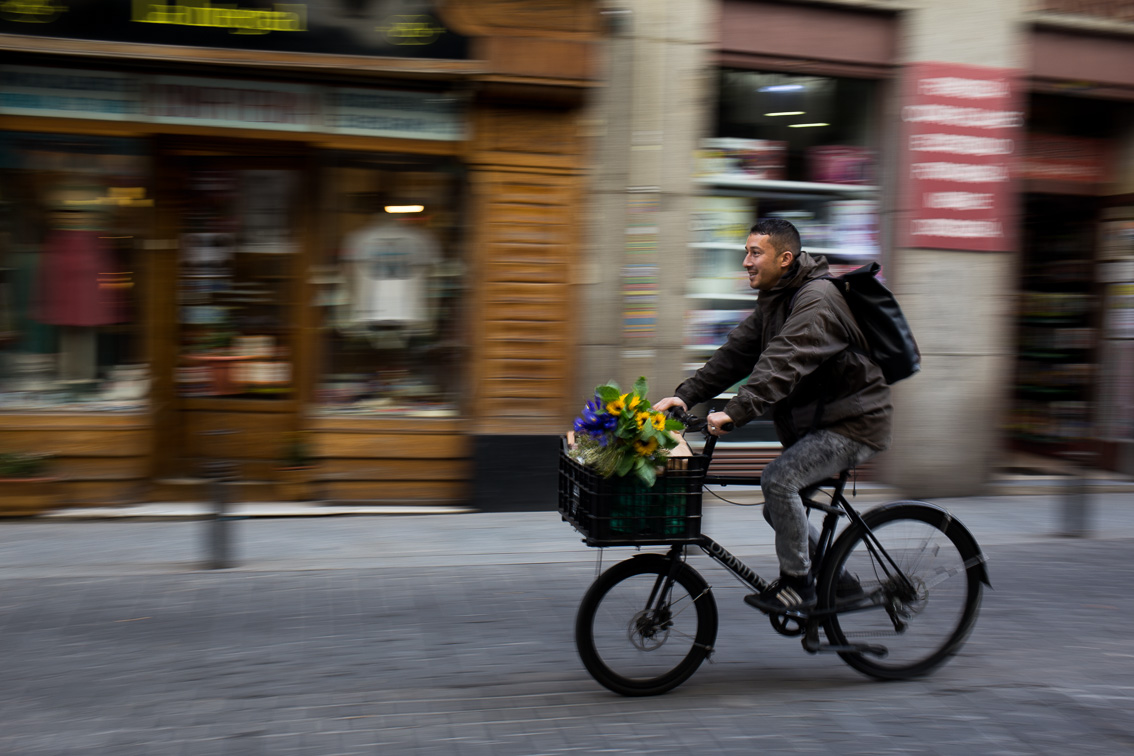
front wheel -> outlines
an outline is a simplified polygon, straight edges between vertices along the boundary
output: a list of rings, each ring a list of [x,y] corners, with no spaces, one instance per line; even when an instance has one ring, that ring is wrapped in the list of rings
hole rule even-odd
[[[840,655],[851,667],[878,679],[901,679],[927,674],[957,652],[975,624],[981,601],[982,581],[986,579],[983,555],[967,530],[944,510],[921,502],[899,502],[867,512],[863,518],[869,530],[853,524],[834,544],[820,574],[820,606],[839,609],[823,624],[829,641],[836,646],[865,644],[886,649],[884,656],[876,651],[840,651]]]
[[[709,586],[695,570],[686,564],[657,554],[635,557],[615,565],[602,574],[588,590],[580,606],[576,623],[576,644],[584,665],[597,682],[617,693],[628,696],[656,695],[669,691],[689,678],[711,651],[718,625],[716,605]]]

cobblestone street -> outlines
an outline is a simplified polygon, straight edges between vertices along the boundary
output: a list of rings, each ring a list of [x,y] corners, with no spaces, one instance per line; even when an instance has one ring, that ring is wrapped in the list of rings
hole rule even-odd
[[[217,572],[194,571],[204,525],[196,522],[11,523],[0,527],[0,672],[1,752],[4,756],[276,754],[436,754],[689,753],[709,748],[722,753],[1114,754],[1134,748],[1134,667],[1131,546],[1124,503],[1115,501],[1118,523],[1103,539],[1071,540],[975,527],[989,557],[994,590],[986,591],[981,618],[962,654],[927,680],[874,683],[831,655],[810,656],[741,602],[744,590],[705,557],[692,559],[714,586],[722,618],[716,656],[685,684],[663,698],[624,699],[607,692],[586,675],[572,644],[575,608],[595,572],[595,558],[552,513],[242,521],[235,523],[241,567]],[[758,571],[769,572],[775,563],[756,512],[724,507],[711,514]],[[975,521],[1022,521],[1021,500],[1003,499],[999,519],[972,509]],[[604,567],[629,553],[607,550]],[[484,549],[457,547],[485,538]]]

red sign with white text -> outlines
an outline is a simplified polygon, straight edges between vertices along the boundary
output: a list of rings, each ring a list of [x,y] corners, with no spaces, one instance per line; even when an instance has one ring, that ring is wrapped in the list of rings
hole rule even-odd
[[[914,63],[906,71],[906,94],[901,112],[905,153],[905,197],[909,203],[902,244],[908,247],[979,251],[1008,251],[1014,249],[1018,222],[1012,179],[1025,117],[1019,104],[1018,70],[939,63]]]

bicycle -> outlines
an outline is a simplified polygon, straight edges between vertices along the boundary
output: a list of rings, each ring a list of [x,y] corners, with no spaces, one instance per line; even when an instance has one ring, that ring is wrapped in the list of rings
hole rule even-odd
[[[686,561],[689,546],[696,546],[756,593],[769,584],[715,540],[701,533],[701,496],[704,485],[759,486],[760,476],[707,475],[717,438],[707,433],[701,454],[671,458],[652,490],[623,481],[602,479],[571,456],[565,438],[560,455],[559,511],[591,547],[668,545],[668,553],[640,553],[605,570],[583,596],[575,624],[576,645],[583,664],[598,683],[623,696],[662,695],[686,681],[713,652],[719,621],[712,586]],[[894,501],[860,514],[843,495],[851,471],[847,470],[802,492],[806,507],[826,514],[811,567],[816,577],[818,604],[812,611],[768,615],[773,628],[782,635],[800,638],[808,653],[835,652],[855,670],[881,680],[905,679],[930,673],[956,654],[971,632],[979,612],[983,586],[991,586],[984,555],[970,531],[944,508],[924,501]],[[677,411],[688,431],[704,431],[705,420]],[[815,500],[816,494],[829,488],[830,503]],[[848,525],[836,536],[839,521],[846,517]]]

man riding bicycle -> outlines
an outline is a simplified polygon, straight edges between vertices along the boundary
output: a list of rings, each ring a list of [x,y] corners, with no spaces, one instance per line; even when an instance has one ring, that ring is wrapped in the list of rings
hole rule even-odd
[[[765,591],[745,597],[747,603],[769,613],[809,610],[817,603],[809,546],[818,536],[810,526],[800,491],[866,461],[890,445],[892,408],[889,388],[880,369],[867,355],[867,344],[844,298],[829,279],[826,259],[802,251],[799,233],[789,221],[772,218],[755,223],[746,239],[744,263],[751,288],[760,291],[755,311],[730,333],[726,343],[692,376],[679,385],[673,395],[657,402],[653,409],[663,411],[678,405],[684,409],[712,398],[744,378],[749,379],[722,411],[708,414],[709,432],[719,437],[772,409],[775,428],[784,450],[761,474],[765,519],[773,526],[781,575]]]

